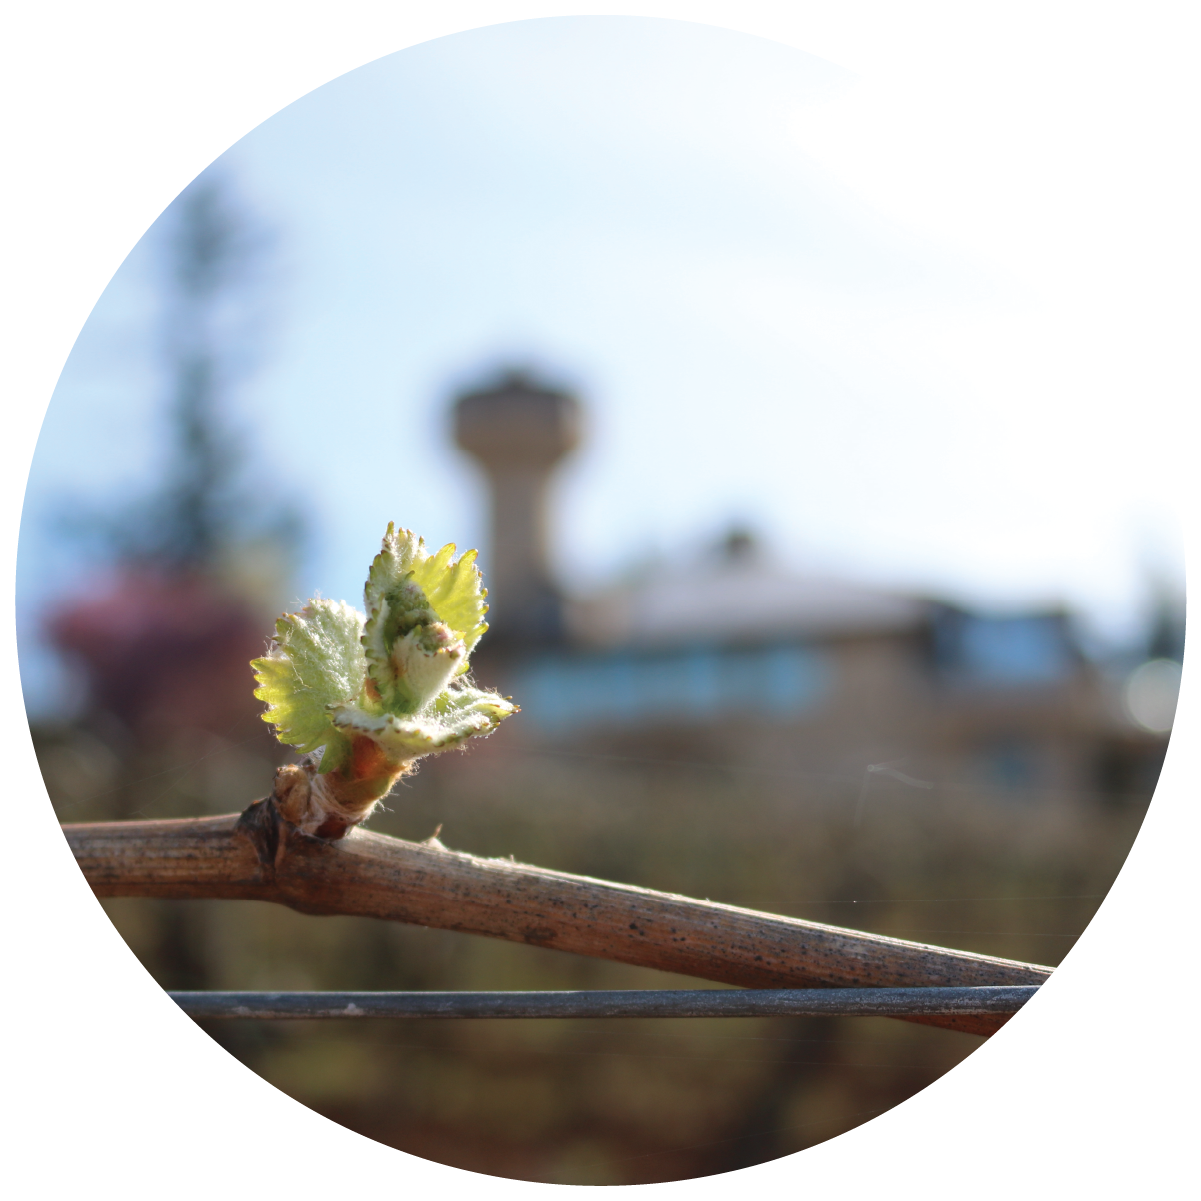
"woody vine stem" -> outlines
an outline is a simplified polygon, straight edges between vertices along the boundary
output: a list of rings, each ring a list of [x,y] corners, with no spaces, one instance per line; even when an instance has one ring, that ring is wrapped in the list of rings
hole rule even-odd
[[[318,599],[279,619],[268,654],[254,661],[259,696],[280,740],[302,751],[302,761],[277,769],[274,793],[237,816],[64,826],[78,863],[97,895],[269,900],[312,914],[354,914],[491,936],[693,976],[746,988],[1039,986],[1052,969],[617,884],[447,850],[434,840],[421,845],[366,832],[344,838],[420,759],[488,735],[518,708],[510,701],[470,682],[469,655],[485,630],[486,596],[472,551],[455,560],[453,544],[431,554],[415,534],[389,526],[365,585],[365,615],[344,603]],[[926,1014],[905,1019],[986,1035],[1008,1020],[1004,1013]]]

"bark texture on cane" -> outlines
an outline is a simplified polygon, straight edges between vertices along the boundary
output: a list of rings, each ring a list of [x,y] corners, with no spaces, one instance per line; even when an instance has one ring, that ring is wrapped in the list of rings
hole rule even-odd
[[[448,850],[435,842],[417,844],[356,828],[336,843],[304,835],[282,819],[270,797],[238,815],[178,820],[67,825],[63,832],[96,895],[271,900],[311,915],[360,915],[501,938],[746,987],[908,987],[1042,984],[1052,968],[882,936]],[[1008,1019],[1000,1015],[911,1018],[980,1035],[992,1033]]]

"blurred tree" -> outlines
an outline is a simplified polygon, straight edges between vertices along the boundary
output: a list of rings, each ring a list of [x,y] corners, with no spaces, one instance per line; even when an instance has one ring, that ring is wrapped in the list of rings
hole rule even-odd
[[[143,520],[125,528],[126,550],[177,568],[215,568],[234,542],[251,534],[272,533],[294,538],[299,531],[295,511],[287,507],[267,518],[261,493],[249,494],[241,474],[246,457],[221,408],[234,387],[256,365],[263,338],[263,287],[272,237],[233,201],[229,183],[209,171],[181,194],[168,213],[163,259],[165,291],[162,331],[162,349],[172,398],[173,461],[156,504],[143,509]]]
[[[263,346],[271,237],[235,199],[229,181],[211,169],[180,194],[150,234],[157,253],[159,295],[157,340],[169,441],[162,478],[156,487],[112,512],[74,502],[58,530],[98,565],[91,588],[60,606],[45,623],[55,648],[81,665],[88,697],[78,722],[33,731],[50,794],[64,820],[171,816],[236,808],[266,792],[282,751],[260,718],[249,660],[262,652],[272,616],[278,613],[303,532],[296,508],[250,470],[249,439],[230,418],[227,406],[257,362]],[[166,986],[205,988],[221,975],[224,953],[205,910],[149,901],[139,913],[147,963]]]
[[[70,602],[52,616],[48,626],[55,645],[84,665],[91,703],[136,732],[148,723],[161,735],[165,727],[225,730],[241,717],[257,717],[247,661],[261,650],[264,633],[299,546],[302,526],[295,508],[247,481],[245,442],[225,412],[231,393],[257,362],[263,338],[263,291],[272,239],[235,201],[228,181],[210,170],[180,195],[151,234],[158,239],[161,288],[159,341],[170,433],[169,459],[159,487],[113,513],[72,509],[72,534],[90,543],[96,556],[116,566],[106,587]]]

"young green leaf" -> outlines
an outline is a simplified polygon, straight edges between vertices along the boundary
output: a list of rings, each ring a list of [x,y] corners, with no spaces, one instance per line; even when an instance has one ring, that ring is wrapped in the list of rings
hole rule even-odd
[[[485,630],[486,596],[472,550],[455,560],[453,543],[429,555],[421,538],[389,523],[380,552],[371,565],[364,591],[366,617],[342,602],[313,600],[297,613],[281,616],[269,654],[252,662],[259,687],[254,694],[268,705],[263,718],[275,725],[280,740],[314,755],[305,769],[310,779],[320,773],[321,786],[299,788],[295,768],[289,773],[288,814],[307,832],[325,829],[332,813],[342,829],[362,819],[417,758],[459,746],[472,736],[486,736],[518,708],[508,700],[462,682],[471,651]]]

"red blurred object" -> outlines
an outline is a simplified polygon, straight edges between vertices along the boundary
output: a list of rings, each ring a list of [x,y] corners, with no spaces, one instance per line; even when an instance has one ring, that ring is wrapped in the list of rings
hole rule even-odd
[[[170,573],[128,568],[112,579],[95,595],[64,605],[48,622],[50,637],[59,649],[82,662],[87,674],[90,706],[115,714],[132,732],[144,733],[192,727],[223,734],[262,711],[252,694],[254,685],[249,660],[263,653],[266,641],[260,620],[246,603],[198,572]]]

